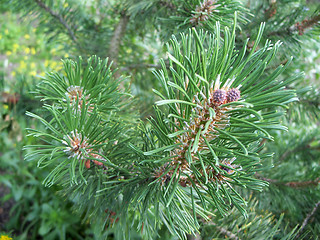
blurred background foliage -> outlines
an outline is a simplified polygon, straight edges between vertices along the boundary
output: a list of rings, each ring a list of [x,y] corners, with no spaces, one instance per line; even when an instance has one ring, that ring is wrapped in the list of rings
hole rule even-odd
[[[186,1],[135,0],[125,1],[100,0],[82,1],[69,0],[47,1],[30,0],[18,1],[0,0],[0,91],[1,95],[0,108],[0,233],[5,232],[17,239],[101,239],[94,232],[95,227],[81,220],[82,218],[70,210],[73,204],[72,199],[64,199],[57,193],[58,187],[46,188],[40,183],[49,172],[23,160],[22,146],[35,143],[37,139],[27,138],[25,129],[28,125],[40,130],[40,124],[25,116],[25,111],[36,112],[41,104],[32,93],[46,72],[62,70],[61,58],[74,58],[80,55],[85,58],[94,54],[104,58],[109,56],[114,62],[114,66],[118,68],[118,74],[128,76],[123,87],[130,89],[136,100],[135,108],[143,120],[152,114],[152,105],[156,100],[151,88],[160,89],[151,71],[160,67],[159,59],[165,56],[164,44],[170,36],[186,30],[186,26],[174,24],[184,19],[191,19],[192,15],[186,15],[186,9],[197,6],[197,0],[186,6]],[[288,126],[288,132],[274,132],[275,142],[265,142],[261,152],[275,152],[273,159],[265,163],[265,170],[257,176],[271,185],[262,192],[242,191],[248,200],[249,218],[244,220],[235,209],[225,218],[213,219],[211,224],[204,224],[201,233],[202,239],[283,239],[292,231],[297,232],[296,239],[318,239],[320,235],[320,216],[319,212],[320,140],[319,120],[320,102],[320,43],[318,18],[320,9],[318,1],[296,0],[261,1],[243,0],[241,4],[248,9],[242,13],[243,20],[239,25],[236,43],[240,48],[248,37],[255,36],[261,21],[267,22],[262,45],[266,39],[283,41],[283,47],[278,56],[275,66],[293,55],[295,59],[283,77],[289,76],[293,73],[305,72],[304,79],[289,87],[296,88],[300,103],[291,103],[287,116],[283,118],[284,125]],[[278,234],[271,236],[263,235],[256,223],[267,228],[275,228]],[[165,228],[159,232],[159,239],[174,239]],[[304,29],[298,28],[307,20],[317,19],[316,23]],[[115,234],[114,229],[107,229],[105,235],[112,239]],[[247,45],[248,53],[255,42],[249,41]],[[141,239],[139,233],[133,233],[132,239]],[[304,227],[299,231],[297,224]],[[255,238],[259,232],[262,238]],[[303,226],[306,219],[308,224]]]

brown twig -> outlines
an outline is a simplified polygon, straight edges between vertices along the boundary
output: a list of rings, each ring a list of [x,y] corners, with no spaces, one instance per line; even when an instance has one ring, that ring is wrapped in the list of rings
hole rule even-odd
[[[300,239],[300,237],[304,229],[308,223],[311,217],[315,214],[317,210],[320,205],[320,201],[318,201],[315,205],[315,206],[312,210],[306,217],[303,222],[298,233],[295,238],[296,239]]]
[[[293,31],[296,31],[296,29],[299,33],[299,35],[303,35],[305,30],[312,27],[320,21],[320,15],[317,15],[312,18],[308,20],[306,19],[301,22],[302,23],[298,22],[296,23],[291,27],[286,29],[282,29],[275,31],[271,32],[268,34],[269,36],[280,35],[287,35],[285,34],[291,35]]]
[[[46,5],[40,0],[35,0],[36,4],[47,12],[53,17],[59,21],[67,30],[69,35],[73,41],[77,43],[77,39],[73,31],[66,21],[65,21],[63,17],[57,13],[56,13],[50,8]]]
[[[320,20],[320,15],[317,15],[312,18],[308,20],[306,19],[301,22],[297,22],[295,25],[298,31],[299,31],[299,35],[303,35],[305,30],[312,27],[313,25],[317,24]]]
[[[134,69],[145,69],[152,68],[161,69],[161,65],[159,64],[130,64],[126,66],[121,68],[120,70],[123,71],[128,71]]]
[[[124,67],[123,67],[119,70],[124,71],[128,71],[134,69],[145,69],[152,68],[161,69],[162,67],[162,65],[160,64],[148,64],[142,63],[139,63],[135,64],[129,64]],[[165,64],[166,68],[168,68],[168,70],[170,66],[169,61],[166,61]]]
[[[166,1],[159,1],[159,4],[164,7],[168,8],[172,10],[176,10],[176,6],[171,3],[170,3]]]
[[[302,146],[300,145],[295,148],[291,150],[286,151],[279,157],[279,161],[283,161],[284,160],[292,154],[294,153],[302,150],[309,147],[308,143],[307,145],[302,145]]]
[[[275,0],[271,2],[269,8],[265,10],[265,17],[268,19],[272,17],[276,14],[277,10],[277,4]]]
[[[112,59],[113,63],[113,67],[115,68],[117,67],[117,63],[121,41],[125,33],[127,25],[129,21],[129,17],[124,10],[123,12],[122,10],[120,20],[114,31],[112,38],[110,42],[109,49],[109,56],[111,61]]]
[[[240,238],[235,235],[235,234],[224,228],[219,226],[215,223],[211,222],[210,224],[214,226],[215,226],[216,229],[222,234],[226,236],[227,236],[228,239],[235,240],[241,240]]]
[[[190,234],[187,235],[187,240],[201,240],[202,239],[199,233],[194,234],[196,235]]]
[[[283,182],[273,179],[263,177],[257,174],[256,173],[256,177],[262,180],[276,185],[280,185],[287,186],[293,188],[300,188],[307,187],[318,186],[320,182],[320,178],[316,178],[315,180],[305,181],[297,181]]]
[[[318,177],[317,179],[316,179],[312,181],[307,181],[301,182],[297,181],[289,182],[285,183],[285,185],[293,188],[298,188],[305,187],[318,186],[320,182]]]

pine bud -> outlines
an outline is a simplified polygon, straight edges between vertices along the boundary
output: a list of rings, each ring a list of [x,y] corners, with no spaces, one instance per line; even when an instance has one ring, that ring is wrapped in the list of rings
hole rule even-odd
[[[227,95],[225,91],[221,89],[218,89],[214,91],[212,95],[212,102],[215,104],[221,105],[222,104],[225,102]]]
[[[87,160],[85,163],[86,168],[89,169],[90,167],[90,160]]]
[[[236,88],[231,88],[233,89],[229,89],[227,93],[227,97],[226,95],[227,101],[228,103],[236,101],[240,98],[240,90],[239,90]]]

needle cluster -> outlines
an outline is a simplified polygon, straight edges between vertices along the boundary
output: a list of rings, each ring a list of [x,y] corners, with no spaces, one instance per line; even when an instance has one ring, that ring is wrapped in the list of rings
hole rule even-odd
[[[207,21],[212,13],[213,13],[215,8],[220,5],[216,5],[216,1],[210,0],[206,0],[196,7],[195,12],[190,20],[190,22],[194,25],[200,25],[201,23],[202,22]]]
[[[184,187],[193,185],[192,184],[189,179],[191,179],[200,186],[190,167],[190,164],[197,162],[199,163],[199,153],[210,150],[209,149],[206,142],[213,140],[219,136],[217,129],[223,129],[227,127],[229,123],[229,117],[227,112],[233,109],[234,107],[222,106],[225,104],[237,101],[240,99],[240,90],[237,88],[229,88],[233,81],[227,81],[227,84],[220,88],[220,74],[216,80],[217,81],[213,81],[207,96],[201,91],[199,93],[195,94],[192,102],[197,105],[191,109],[192,113],[188,122],[184,121],[184,126],[179,126],[182,124],[175,118],[175,125],[178,126],[177,131],[182,127],[183,133],[177,136],[175,142],[178,147],[169,153],[172,157],[171,166],[171,170],[166,172],[166,168],[167,166],[157,169],[154,174],[156,179],[157,178],[164,184],[171,180],[175,172],[178,172],[180,177],[179,184]],[[217,166],[214,170],[211,166],[206,171],[206,175],[211,176],[210,180],[214,181],[223,179],[223,173],[215,170],[215,169],[219,168],[228,174],[232,174],[234,167],[231,165],[235,158],[231,160],[226,159],[222,161],[222,166]],[[198,144],[195,148],[194,144],[197,137],[198,139]],[[186,118],[184,111],[181,117]],[[213,87],[213,82],[216,85]]]

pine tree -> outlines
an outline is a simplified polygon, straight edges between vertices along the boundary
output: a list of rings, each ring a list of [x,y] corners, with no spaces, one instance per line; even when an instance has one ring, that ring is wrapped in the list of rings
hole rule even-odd
[[[317,76],[306,77],[299,71],[308,68],[302,61],[307,50],[319,47],[320,7],[304,1],[260,1],[212,0],[196,1],[131,0],[124,2],[99,0],[88,3],[77,1],[26,0],[22,1],[5,1],[27,15],[31,14],[48,35],[48,40],[62,42],[73,52],[73,59],[64,59],[64,71],[47,73],[34,91],[44,104],[39,114],[27,112],[27,115],[42,122],[46,130],[28,128],[29,135],[38,139],[39,144],[25,147],[27,160],[51,170],[44,182],[45,186],[62,185],[61,194],[75,203],[74,210],[94,226],[99,240],[106,238],[111,231],[117,239],[129,239],[138,234],[147,239],[155,239],[170,235],[180,238],[277,239],[316,239],[320,232],[319,205],[319,104]],[[163,56],[160,60],[152,56]]]

